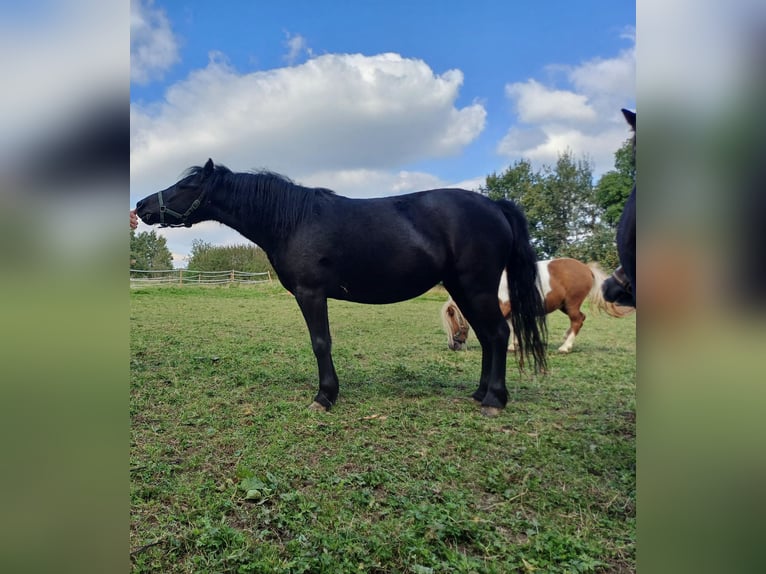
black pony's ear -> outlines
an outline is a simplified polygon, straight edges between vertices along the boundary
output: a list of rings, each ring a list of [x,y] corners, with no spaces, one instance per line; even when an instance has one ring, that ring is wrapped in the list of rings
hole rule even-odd
[[[203,170],[203,174],[205,177],[209,176],[213,173],[214,169],[214,165],[213,160],[209,158],[205,164]]]
[[[634,132],[636,129],[636,113],[631,111],[627,109],[621,109],[622,112],[626,120],[633,130]]]

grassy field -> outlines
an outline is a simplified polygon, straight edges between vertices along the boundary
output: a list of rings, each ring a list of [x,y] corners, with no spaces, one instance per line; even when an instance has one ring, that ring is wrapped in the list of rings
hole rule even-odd
[[[509,404],[501,416],[487,420],[469,397],[478,383],[481,351],[475,338],[466,353],[448,350],[438,314],[446,294],[437,290],[399,305],[369,306],[330,301],[334,359],[340,382],[340,400],[329,414],[307,410],[317,388],[316,366],[304,321],[293,298],[278,286],[218,287],[149,288],[131,291],[131,561],[133,572],[321,572],[492,573],[525,572],[635,572],[635,316],[617,320],[585,309],[588,318],[571,355],[555,354],[568,321],[560,312],[549,316],[549,372],[546,376],[520,375],[510,359],[508,370]]]

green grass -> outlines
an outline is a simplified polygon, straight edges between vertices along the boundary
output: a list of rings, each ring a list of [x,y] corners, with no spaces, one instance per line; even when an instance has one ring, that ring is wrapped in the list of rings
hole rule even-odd
[[[438,314],[446,295],[438,290],[397,305],[369,306],[330,301],[334,359],[340,382],[340,400],[329,414],[307,410],[317,389],[317,373],[306,327],[293,297],[277,286],[233,287],[151,288],[131,291],[131,557],[133,572],[362,572],[459,573],[554,572],[635,572],[635,316],[617,320],[585,309],[588,318],[571,355],[555,354],[568,320],[560,313],[549,315],[549,373],[545,376],[520,375],[510,359],[508,371],[509,404],[501,416],[487,420],[469,397],[478,383],[481,353],[476,339],[466,353],[448,350]]]

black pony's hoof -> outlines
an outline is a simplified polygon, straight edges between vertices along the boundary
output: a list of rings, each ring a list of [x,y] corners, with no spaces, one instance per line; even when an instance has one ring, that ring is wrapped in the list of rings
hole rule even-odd
[[[484,406],[481,410],[481,414],[489,418],[493,418],[499,416],[502,412],[502,408],[488,406]]]
[[[313,401],[308,407],[309,410],[317,411],[322,412],[328,412],[329,408],[316,401]]]

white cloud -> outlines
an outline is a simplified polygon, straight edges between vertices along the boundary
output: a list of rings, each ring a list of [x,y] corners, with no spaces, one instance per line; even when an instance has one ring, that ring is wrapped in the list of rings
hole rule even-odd
[[[595,111],[588,104],[586,96],[569,91],[548,89],[532,78],[523,83],[515,83],[507,85],[505,91],[507,97],[515,100],[519,118],[522,122],[531,123],[554,121],[593,121],[596,117]]]
[[[265,167],[298,178],[316,171],[388,169],[429,158],[455,155],[478,136],[485,126],[486,110],[478,102],[459,109],[454,106],[464,77],[457,69],[437,75],[424,62],[389,53],[369,57],[357,54],[330,54],[314,58],[299,66],[241,74],[219,58],[212,58],[208,66],[167,89],[164,101],[147,107],[134,103],[131,107],[131,175],[135,187],[160,180],[164,185],[186,167],[204,162],[209,156],[237,171]]]
[[[452,188],[456,188],[465,189],[473,191],[479,191],[479,188],[485,185],[486,181],[486,176],[481,176],[447,184],[445,187]]]
[[[636,90],[636,62],[635,47],[621,52],[617,57],[609,59],[596,58],[569,70],[569,78],[577,91],[583,93],[596,100],[605,98],[609,101],[620,100],[624,102],[634,100]]]
[[[298,66],[242,74],[232,68],[221,54],[211,54],[209,64],[166,90],[164,100],[149,105],[131,104],[131,202],[175,182],[186,167],[202,164],[209,156],[236,171],[265,168],[280,172],[305,185],[327,187],[350,197],[378,197],[447,186],[446,182],[430,174],[399,169],[401,165],[457,154],[483,131],[487,113],[479,102],[458,109],[455,104],[464,77],[458,69],[436,74],[422,61],[389,53],[370,56],[355,54],[331,54],[313,58]],[[219,245],[247,242],[236,232],[216,223],[204,223],[189,229],[158,230],[178,257],[190,252],[192,239],[200,237]],[[304,40],[294,43],[306,51]]]
[[[131,82],[144,84],[155,78],[159,77],[179,59],[178,46],[169,22],[163,11],[155,8],[152,0],[131,0],[130,25],[131,73]]]
[[[397,195],[428,189],[440,188],[445,186],[445,182],[432,174],[402,170],[397,172],[384,170],[358,169],[350,170],[320,171],[304,177],[300,183],[311,186],[327,187],[341,195],[357,198],[367,198]]]
[[[577,158],[586,158],[594,162],[594,172],[602,173],[613,168],[614,153],[630,135],[627,125],[623,126],[601,127],[591,134],[576,128],[569,128],[551,125],[540,129],[511,128],[497,147],[500,154],[510,157],[525,158],[537,164],[554,165],[559,155],[567,150],[573,152]]]
[[[636,37],[636,30],[635,26],[626,26],[620,34],[620,38],[628,40],[635,45]]]
[[[310,57],[313,55],[313,52],[308,46],[306,39],[299,34],[292,34],[285,31],[286,41],[285,43],[288,49],[287,55],[285,53],[284,60],[290,65],[295,64],[302,55],[305,54]]]
[[[575,66],[550,65],[546,70],[564,77],[567,88],[547,86],[533,79],[523,82],[511,83],[506,86],[506,95],[514,105],[519,123],[511,126],[497,146],[498,153],[511,160],[526,158],[537,164],[555,165],[558,155],[568,150],[593,162],[595,177],[614,167],[614,153],[631,134],[620,111],[624,107],[630,107],[635,100],[636,82],[635,30],[628,29],[621,36],[634,44],[612,58],[595,58]]]

